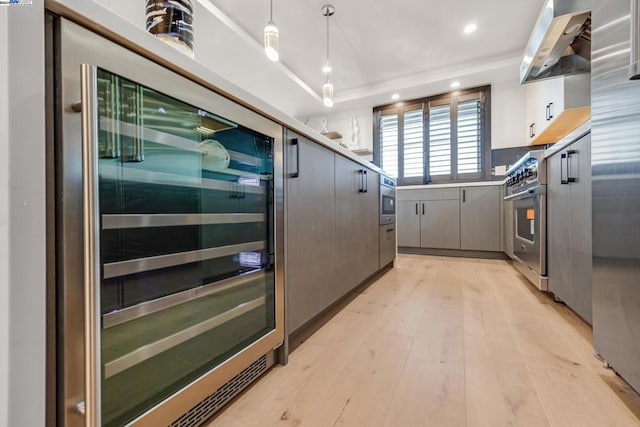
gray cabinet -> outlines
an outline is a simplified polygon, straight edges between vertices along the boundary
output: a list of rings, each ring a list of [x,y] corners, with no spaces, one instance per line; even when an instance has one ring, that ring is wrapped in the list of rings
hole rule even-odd
[[[379,177],[377,173],[316,143],[289,131],[286,140],[286,208],[286,250],[285,259],[287,298],[287,323],[290,335],[376,272],[380,267],[379,184]]]
[[[333,232],[335,221],[334,155],[335,153],[289,131],[286,139],[287,159],[287,187],[286,258],[287,314],[289,331],[293,332],[333,302],[338,291],[332,288],[336,282],[335,269],[335,240]]]
[[[501,251],[501,233],[500,220],[501,214],[500,210],[501,206],[500,187],[496,186],[485,186],[481,187],[469,187],[461,189],[460,220],[460,248],[464,250],[493,251]]]
[[[547,207],[548,241],[548,262],[549,290],[559,299],[563,301],[590,324],[592,320],[592,287],[591,278],[592,262],[591,187],[590,136],[588,135],[548,159],[548,184]]]
[[[422,203],[418,200],[402,200],[397,202],[396,220],[397,226],[397,234],[398,246],[403,247],[420,247],[420,215],[419,210]]]
[[[435,188],[433,189],[403,190],[398,191],[397,214],[396,220],[398,231],[398,246],[403,247],[438,249],[460,249],[460,211],[459,188]]]
[[[381,268],[386,266],[392,262],[396,255],[396,225],[394,224],[380,226],[379,233],[379,245],[380,249],[379,260],[379,267]]]
[[[333,295],[334,300],[339,298],[352,289],[378,270],[379,266],[379,179],[378,174],[363,166],[339,155],[335,155],[335,211],[336,215],[335,232],[335,252],[337,293]]]
[[[421,247],[425,248],[452,249],[460,249],[460,200],[458,198],[449,200],[431,200],[421,201],[420,211],[421,213],[421,224],[420,233]]]
[[[435,188],[427,188],[398,191],[397,217],[398,247],[413,248],[488,251],[503,251],[501,226],[502,210],[503,206],[500,186],[494,186]]]

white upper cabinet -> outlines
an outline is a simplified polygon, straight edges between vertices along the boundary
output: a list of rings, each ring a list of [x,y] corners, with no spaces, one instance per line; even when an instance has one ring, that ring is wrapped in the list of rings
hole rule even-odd
[[[590,73],[558,77],[526,84],[526,139],[529,145],[537,145],[555,143],[574,129],[590,119]]]

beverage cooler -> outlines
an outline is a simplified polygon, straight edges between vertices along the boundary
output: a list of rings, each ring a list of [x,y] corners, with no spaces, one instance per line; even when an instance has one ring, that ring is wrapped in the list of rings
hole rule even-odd
[[[274,363],[274,350],[283,344],[284,333],[282,266],[282,126],[156,63],[65,19],[47,16],[47,32],[50,99],[54,107],[49,126],[55,182],[55,211],[58,422],[66,426],[93,426],[148,425],[197,426]]]

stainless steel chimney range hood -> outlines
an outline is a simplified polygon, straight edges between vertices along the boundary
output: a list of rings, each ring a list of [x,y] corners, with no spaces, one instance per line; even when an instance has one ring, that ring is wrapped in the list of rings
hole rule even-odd
[[[522,84],[537,80],[568,74],[590,72],[591,46],[591,14],[592,0],[547,0],[544,5],[530,38],[526,48],[520,70],[520,79]]]

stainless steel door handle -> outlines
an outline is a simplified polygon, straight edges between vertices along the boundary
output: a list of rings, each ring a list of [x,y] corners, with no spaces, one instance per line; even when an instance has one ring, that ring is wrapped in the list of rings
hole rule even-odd
[[[97,76],[97,67],[85,64],[81,68],[82,100],[83,186],[84,278],[84,343],[85,367],[84,371],[85,395],[85,421],[88,426],[101,426],[101,414],[100,410],[101,394],[101,371],[100,352],[101,316],[99,304],[100,292],[100,258],[98,188],[98,166],[97,143],[98,139]]]
[[[631,18],[630,57],[629,80],[636,80],[640,79],[640,27],[639,29],[640,21],[640,0],[631,0]]]

